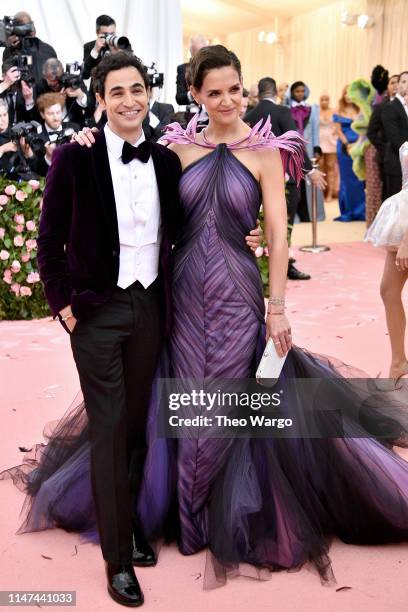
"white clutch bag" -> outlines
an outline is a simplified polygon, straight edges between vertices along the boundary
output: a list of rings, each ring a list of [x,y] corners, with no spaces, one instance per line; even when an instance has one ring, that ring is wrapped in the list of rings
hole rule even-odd
[[[264,352],[256,372],[256,378],[257,382],[264,386],[271,387],[275,385],[280,375],[288,353],[285,356],[281,357],[277,354],[272,338],[269,338]]]

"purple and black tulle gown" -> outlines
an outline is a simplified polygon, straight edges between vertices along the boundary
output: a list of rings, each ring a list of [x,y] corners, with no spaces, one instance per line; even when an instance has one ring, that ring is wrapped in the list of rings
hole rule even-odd
[[[173,254],[174,323],[170,340],[164,349],[153,388],[147,427],[148,449],[142,486],[136,509],[146,536],[154,541],[174,531],[182,554],[191,554],[207,548],[213,561],[206,575],[207,585],[223,583],[229,574],[261,575],[261,570],[296,569],[308,563],[316,568],[324,582],[334,578],[328,553],[330,536],[356,544],[408,541],[408,463],[376,437],[368,437],[360,422],[345,418],[346,436],[342,438],[209,438],[204,435],[178,439],[158,437],[156,424],[159,416],[158,380],[169,376],[180,379],[240,379],[253,377],[265,343],[265,309],[261,280],[256,261],[243,239],[255,225],[261,203],[261,185],[232,151],[241,147],[257,149],[264,146],[279,149],[292,174],[298,172],[301,161],[301,143],[295,132],[275,139],[268,124],[254,127],[247,142],[203,146],[204,156],[184,169],[180,183],[180,196],[184,212],[184,224]],[[85,540],[98,542],[90,479],[86,413],[83,404],[70,409],[51,434],[47,445],[36,445],[23,464],[4,472],[1,477],[11,476],[19,487],[26,491],[25,520],[18,533],[54,527],[80,532]],[[334,378],[349,386],[349,380],[366,376],[334,360],[294,347],[288,356],[281,376],[285,378]],[[372,419],[379,422],[390,417],[395,428],[394,443],[405,446],[408,419],[406,407],[388,405],[386,393],[374,405]],[[185,131],[173,123],[167,135],[168,140],[186,145],[195,141],[194,123]],[[302,413],[307,398],[296,397],[293,412]]]

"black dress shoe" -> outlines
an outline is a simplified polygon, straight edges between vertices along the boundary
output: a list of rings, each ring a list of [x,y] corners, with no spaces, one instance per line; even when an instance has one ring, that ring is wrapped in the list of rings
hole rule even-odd
[[[106,571],[108,582],[107,588],[109,593],[113,600],[122,605],[130,607],[136,607],[141,606],[144,602],[144,597],[132,565],[119,565],[106,562]]]
[[[134,566],[142,567],[155,566],[157,562],[157,559],[154,551],[145,539],[140,532],[135,531],[133,538],[133,547],[132,562]]]
[[[288,279],[293,280],[308,280],[312,278],[309,274],[302,272],[296,268],[293,264],[289,262],[287,276]]]

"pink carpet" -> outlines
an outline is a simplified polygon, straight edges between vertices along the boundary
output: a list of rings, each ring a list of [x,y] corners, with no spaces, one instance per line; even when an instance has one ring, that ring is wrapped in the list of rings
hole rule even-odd
[[[174,546],[162,549],[158,565],[154,568],[138,569],[138,575],[145,593],[145,610],[173,612],[291,611],[342,612],[349,608],[359,612],[406,612],[408,608],[408,545],[373,546],[367,547],[349,546],[335,540],[330,550],[338,587],[322,587],[317,577],[305,569],[298,572],[274,574],[269,582],[261,582],[244,578],[233,579],[225,587],[209,592],[203,591],[202,580],[206,556],[202,553],[191,557],[183,557]],[[312,281],[289,283],[287,301],[295,343],[315,351],[335,356],[366,371],[372,376],[386,374],[390,354],[382,306],[378,292],[382,269],[383,254],[367,244],[335,244],[330,252],[315,255],[296,252],[298,268],[312,274]],[[48,320],[27,322],[0,322],[0,352],[2,392],[1,411],[3,433],[0,451],[0,469],[19,463],[21,455],[18,448],[41,440],[43,424],[62,415],[80,387],[70,351],[68,337],[59,324]],[[79,536],[55,530],[16,536],[23,497],[9,481],[0,483],[2,500],[0,590],[76,590],[78,611],[120,609],[107,595],[100,551],[96,545],[79,545]]]

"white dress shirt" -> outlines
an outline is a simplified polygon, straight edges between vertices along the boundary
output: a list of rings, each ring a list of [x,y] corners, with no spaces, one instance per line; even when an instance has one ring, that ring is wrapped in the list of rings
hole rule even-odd
[[[108,124],[104,127],[116,206],[119,232],[120,250],[120,255],[118,287],[125,288],[138,281],[146,288],[157,278],[159,267],[159,256],[161,237],[161,221],[159,196],[156,177],[151,156],[146,164],[135,158],[127,164],[123,164],[121,158],[123,145],[125,141],[111,130]],[[133,146],[138,146],[146,139],[143,130],[141,136]]]
[[[405,100],[405,98],[398,93],[397,93],[395,97],[400,101],[403,106],[408,118],[408,106]]]

